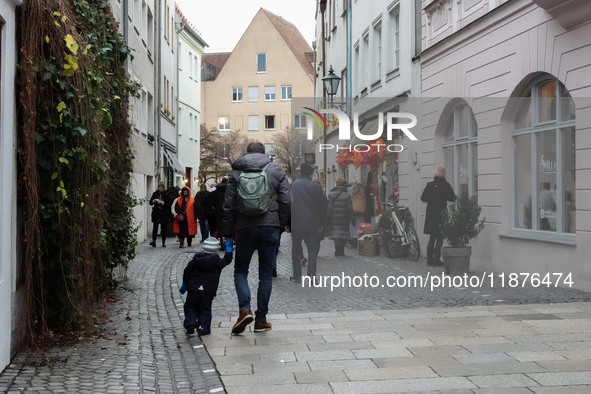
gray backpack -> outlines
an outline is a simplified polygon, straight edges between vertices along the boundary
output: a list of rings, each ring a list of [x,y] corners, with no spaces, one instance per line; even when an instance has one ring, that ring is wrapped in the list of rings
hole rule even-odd
[[[250,168],[243,170],[238,179],[237,192],[238,207],[240,214],[248,216],[255,216],[264,215],[269,209],[272,199],[272,195],[268,185],[266,170],[271,163],[269,163],[262,168]]]

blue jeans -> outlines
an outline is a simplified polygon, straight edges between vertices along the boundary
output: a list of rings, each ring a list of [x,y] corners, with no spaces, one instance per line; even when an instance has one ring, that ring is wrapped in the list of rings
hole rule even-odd
[[[255,312],[255,321],[261,322],[265,322],[272,289],[272,278],[273,264],[276,258],[276,252],[279,239],[279,229],[275,227],[250,227],[238,230],[236,241],[236,253],[234,277],[235,284],[239,305],[239,310],[251,309],[251,295],[248,280],[249,267],[254,250],[258,250],[259,258],[259,281],[257,293],[257,309]]]
[[[206,219],[204,218],[199,218],[199,222],[201,233],[201,239],[204,240],[208,238],[209,236],[209,227]]]

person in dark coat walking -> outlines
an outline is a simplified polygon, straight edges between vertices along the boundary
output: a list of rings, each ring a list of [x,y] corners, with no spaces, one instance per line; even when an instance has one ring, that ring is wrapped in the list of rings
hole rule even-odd
[[[195,202],[194,209],[195,214],[198,220],[201,232],[201,238],[200,243],[203,243],[209,236],[209,230],[205,214],[205,207],[203,204],[203,200],[207,194],[207,188],[205,184],[201,184],[200,189],[196,194],[194,198]]]
[[[202,204],[204,208],[205,215],[208,225],[210,236],[216,237],[216,233],[218,229],[218,221],[215,206],[214,207],[215,199],[215,194],[217,187],[217,183],[210,183],[210,189],[204,196],[202,200]]]
[[[225,197],[225,193],[227,188],[228,182],[228,178],[224,177],[221,182],[217,185],[216,190],[210,194],[213,207],[215,211],[216,221],[217,221],[216,226],[217,229],[221,228],[223,216],[223,205]],[[217,237],[220,241],[220,250],[223,250],[223,244],[222,237],[218,235]]]
[[[221,272],[225,267],[231,263],[233,255],[233,248],[230,241],[226,242],[225,249],[226,253],[222,259],[217,253],[218,249],[218,240],[212,237],[208,237],[204,243],[202,252],[196,253],[185,269],[183,275],[183,283],[180,289],[181,294],[188,293],[184,306],[184,326],[188,334],[193,334],[196,328],[199,335],[207,335],[211,333],[212,308],[212,302],[216,295],[219,284]]]
[[[424,229],[424,234],[430,234],[427,250],[427,265],[432,266],[442,266],[443,264],[440,260],[443,237],[440,230],[440,225],[442,221],[442,213],[447,207],[447,202],[455,200],[455,195],[452,187],[445,179],[445,166],[439,165],[436,169],[434,175],[434,181],[428,182],[421,196],[421,201],[426,202],[427,206]]]
[[[171,203],[166,191],[165,190],[165,185],[162,180],[158,185],[158,189],[153,193],[148,204],[153,206],[151,215],[151,219],[153,223],[152,239],[151,246],[156,247],[156,240],[158,232],[158,227],[160,226],[162,241],[162,247],[166,247],[166,226],[170,219],[170,207]]]
[[[327,201],[321,186],[313,182],[310,176],[313,174],[315,168],[305,163],[300,166],[301,177],[291,184],[291,216],[289,228],[292,238],[292,249],[293,281],[301,281],[301,269],[303,257],[302,241],[305,241],[308,253],[308,259],[307,274],[310,278],[316,275],[316,262],[321,240],[321,234],[325,225],[326,215]]]
[[[344,256],[345,242],[351,238],[349,223],[355,227],[356,226],[355,215],[351,198],[345,185],[346,181],[342,178],[336,179],[336,186],[330,192],[328,198],[328,222],[330,226],[330,233],[329,238],[334,240],[335,246],[335,257]]]

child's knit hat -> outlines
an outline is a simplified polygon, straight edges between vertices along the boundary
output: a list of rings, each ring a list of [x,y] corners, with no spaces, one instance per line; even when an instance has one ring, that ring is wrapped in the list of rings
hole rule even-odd
[[[213,237],[209,237],[204,241],[202,249],[202,252],[207,253],[217,253],[220,247],[220,243],[217,239]]]

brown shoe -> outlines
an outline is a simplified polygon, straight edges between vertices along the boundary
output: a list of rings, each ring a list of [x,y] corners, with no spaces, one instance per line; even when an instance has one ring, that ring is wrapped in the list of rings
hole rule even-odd
[[[245,309],[241,311],[240,312],[240,313],[236,323],[235,324],[232,329],[232,333],[234,334],[238,334],[243,332],[248,324],[250,324],[254,319],[254,318],[250,309]]]
[[[270,322],[264,321],[266,322],[255,322],[254,330],[255,334],[257,332],[262,332],[271,330],[272,326]]]

